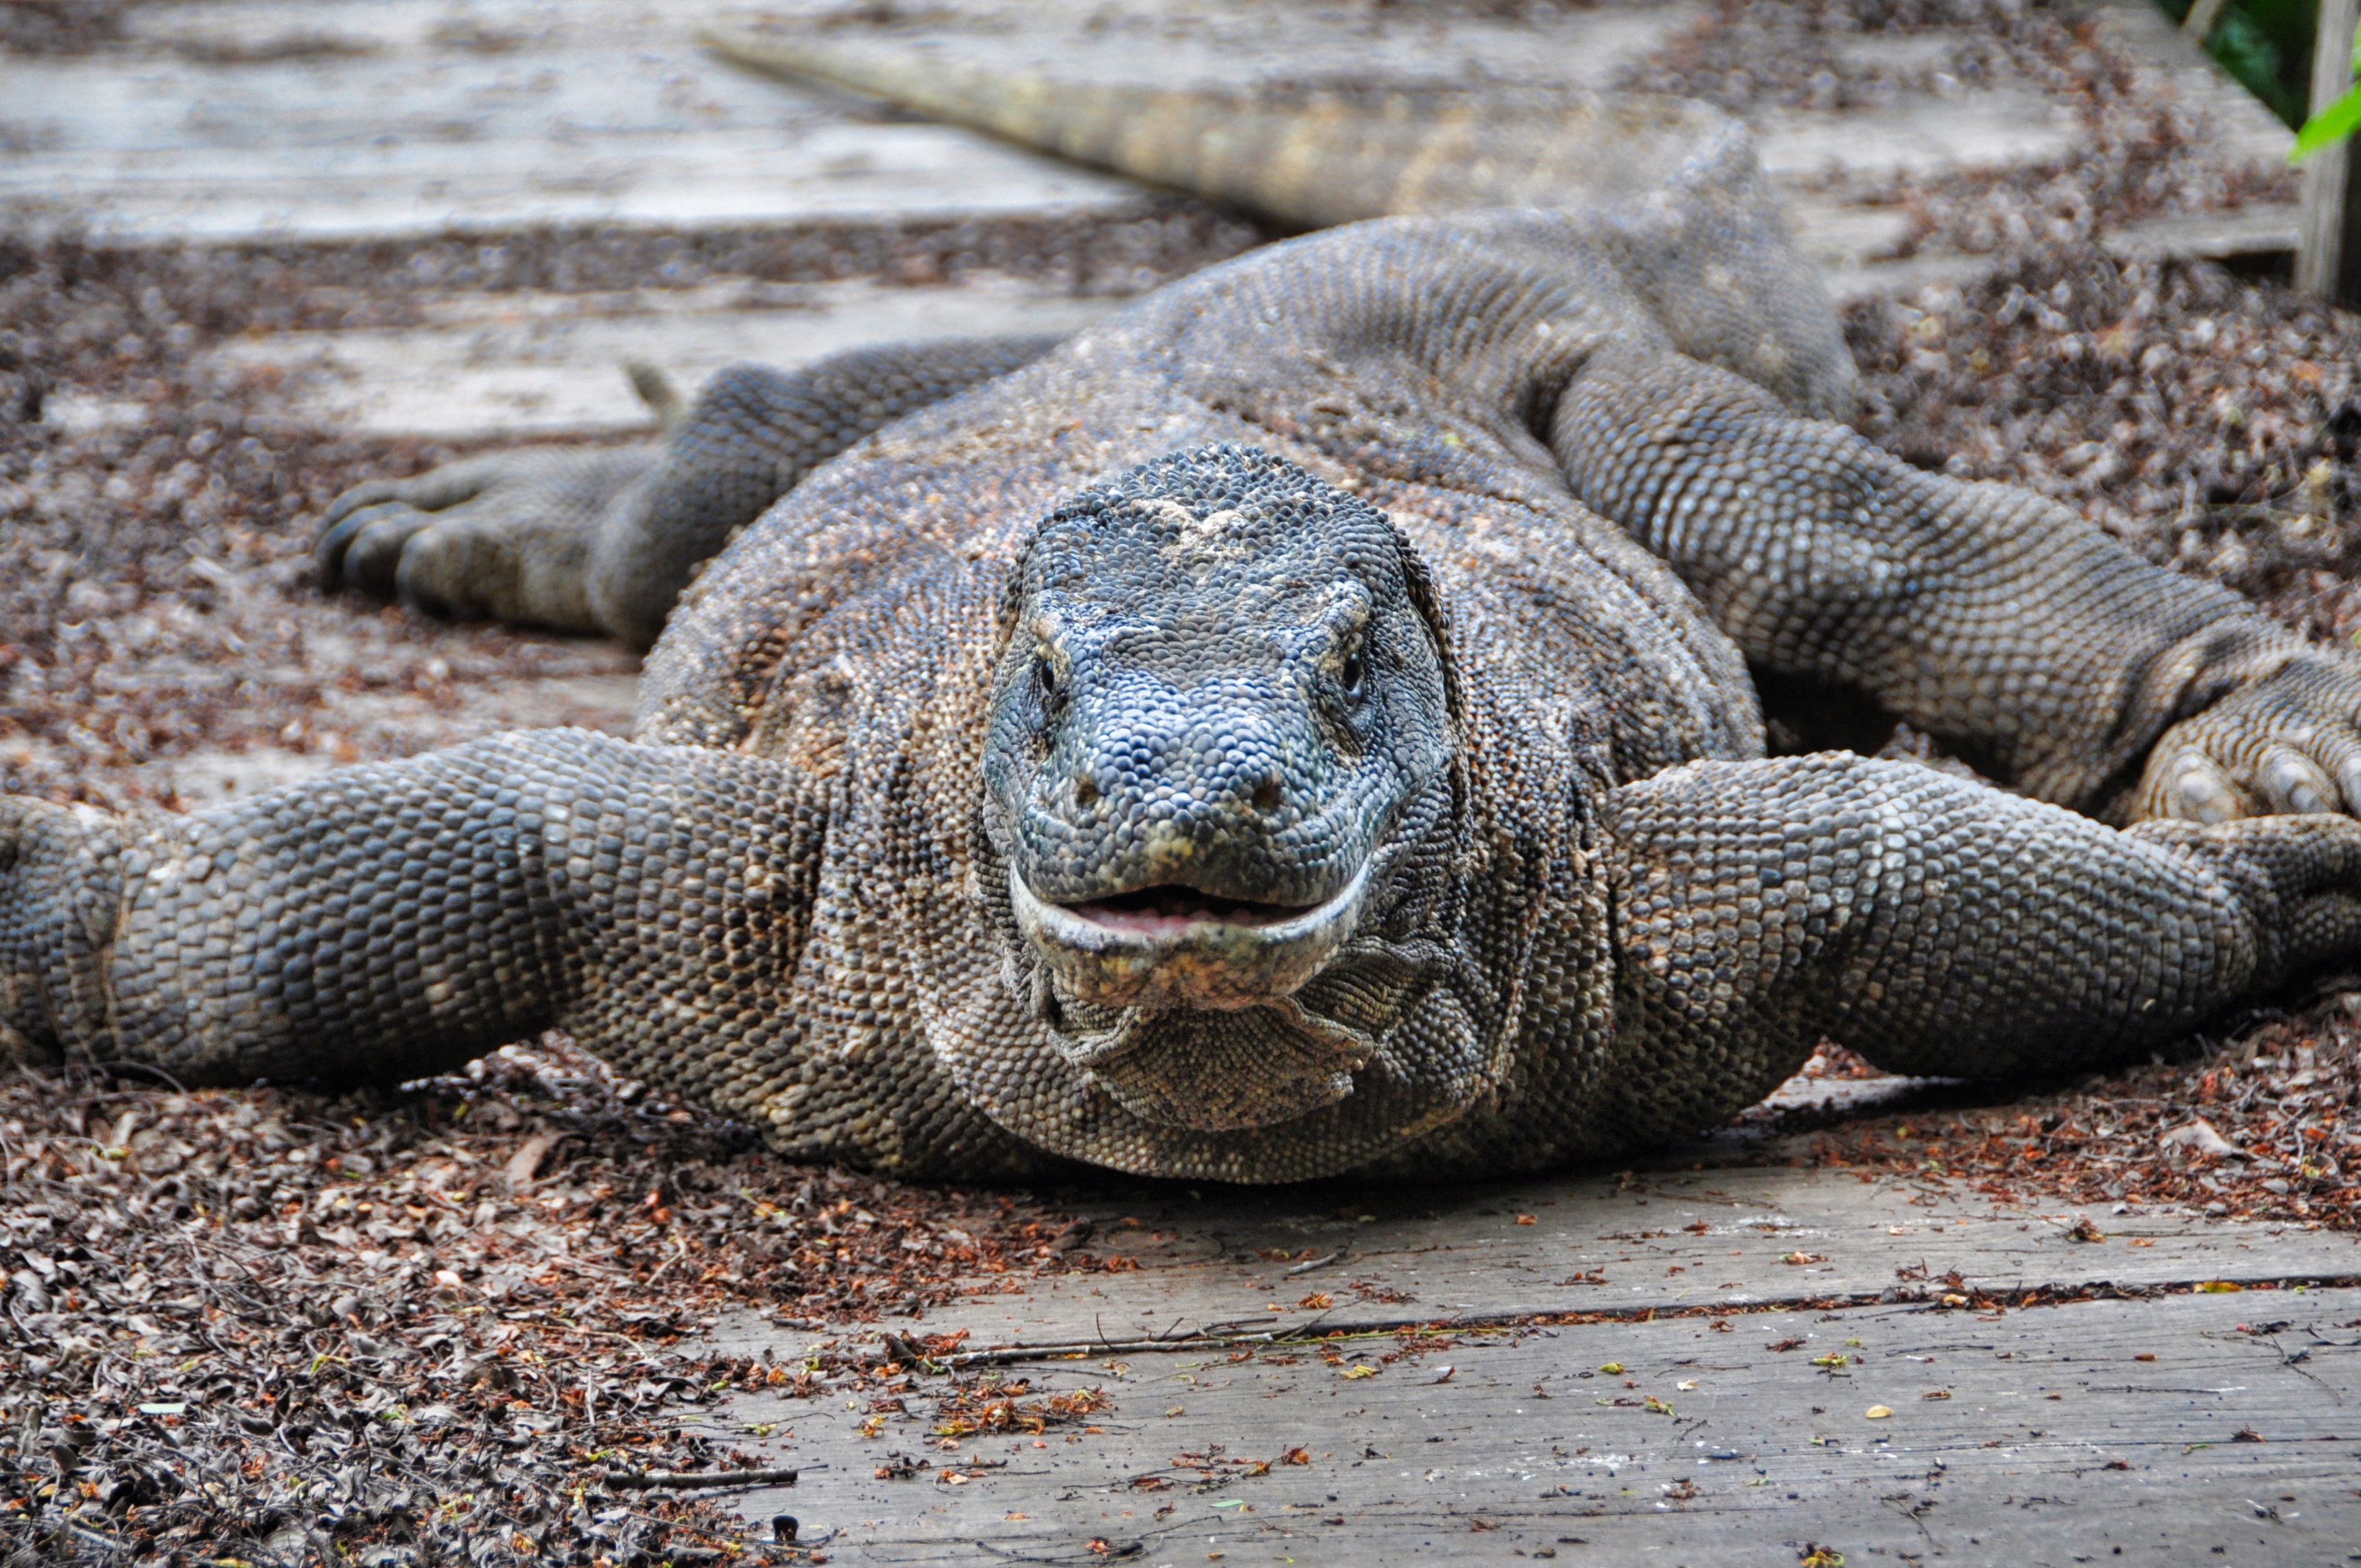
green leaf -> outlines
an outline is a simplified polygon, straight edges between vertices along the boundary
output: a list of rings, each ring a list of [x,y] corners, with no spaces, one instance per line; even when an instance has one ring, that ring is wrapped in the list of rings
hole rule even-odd
[[[2288,158],[2291,164],[2300,163],[2313,153],[2345,138],[2361,127],[2361,84],[2357,84],[2333,104],[2310,118],[2301,128]]]

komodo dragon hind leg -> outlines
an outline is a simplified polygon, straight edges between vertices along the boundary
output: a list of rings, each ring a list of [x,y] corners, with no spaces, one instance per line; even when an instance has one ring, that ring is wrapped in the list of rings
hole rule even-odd
[[[589,608],[586,590],[591,547],[624,499],[659,464],[662,447],[645,443],[615,449],[543,448],[491,455],[449,465],[409,480],[372,480],[346,491],[328,509],[314,553],[323,589],[350,586],[451,619],[489,619],[579,632],[603,630]]]
[[[1051,336],[936,341],[847,351],[788,373],[746,364],[716,374],[663,442],[612,448],[547,447],[475,457],[408,480],[368,482],[345,493],[327,510],[316,556],[324,589],[350,585],[441,615],[609,634],[636,648],[653,644],[676,598],[701,565],[812,469],[895,419],[1026,365],[1056,344]]]

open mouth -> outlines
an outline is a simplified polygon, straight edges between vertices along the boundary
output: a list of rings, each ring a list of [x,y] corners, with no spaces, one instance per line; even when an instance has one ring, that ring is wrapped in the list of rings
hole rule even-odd
[[[1365,864],[1340,893],[1315,905],[1299,906],[1227,898],[1168,884],[1076,905],[1051,904],[1034,893],[1019,869],[1009,867],[1009,892],[1020,931],[1076,997],[1110,1005],[1155,1007],[1179,1005],[1228,1009],[1262,1005],[1291,993],[1334,958],[1356,926],[1369,875]]]
[[[1308,915],[1318,906],[1285,905],[1224,897],[1175,885],[1164,884],[1144,888],[1106,899],[1063,905],[1070,914],[1109,929],[1151,935],[1177,934],[1194,923],[1252,927],[1281,924]]]

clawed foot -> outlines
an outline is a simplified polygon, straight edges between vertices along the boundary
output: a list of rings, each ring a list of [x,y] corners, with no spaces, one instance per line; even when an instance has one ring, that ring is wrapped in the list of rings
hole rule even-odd
[[[609,515],[658,459],[655,445],[598,450],[551,448],[493,455],[452,464],[412,479],[369,481],[346,491],[328,509],[315,554],[321,586],[330,592],[347,585],[449,619],[485,619],[580,632],[603,630],[590,609],[586,587],[591,551]]]
[[[2212,824],[2260,816],[2341,813],[2361,816],[2361,662],[2328,652],[2312,652],[2169,730],[2154,749],[2132,808],[2135,820],[2180,819]]]

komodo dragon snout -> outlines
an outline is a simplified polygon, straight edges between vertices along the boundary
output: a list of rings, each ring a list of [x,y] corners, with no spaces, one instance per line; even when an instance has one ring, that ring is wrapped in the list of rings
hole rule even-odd
[[[1392,870],[1449,808],[1453,729],[1433,598],[1410,546],[1384,515],[1282,460],[1246,447],[1218,446],[1148,463],[1055,509],[1029,546],[1012,581],[984,761],[986,839],[1005,869],[1016,965],[1061,1053],[1144,1119],[1202,1130],[1265,1125],[1334,1102],[1372,1058],[1384,1028],[1331,1016],[1313,981],[1379,945]]]

